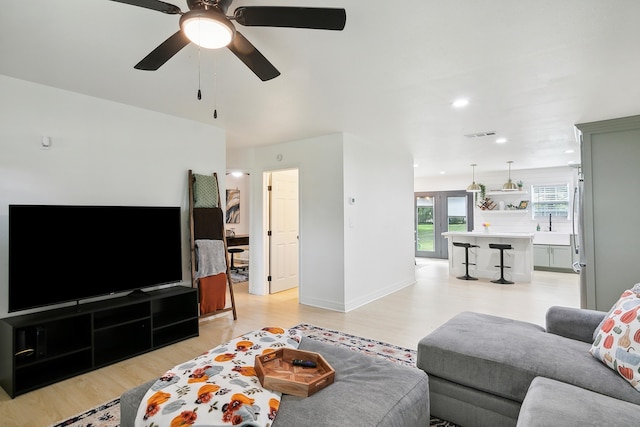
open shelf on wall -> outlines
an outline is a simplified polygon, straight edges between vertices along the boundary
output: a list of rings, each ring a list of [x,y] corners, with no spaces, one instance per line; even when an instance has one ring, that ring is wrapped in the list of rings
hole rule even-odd
[[[490,213],[507,214],[524,213],[528,213],[529,211],[525,209],[514,209],[506,210],[508,209],[502,210],[495,209],[493,210],[479,210],[483,213]]]
[[[503,191],[497,190],[499,191],[489,191],[485,192],[486,196],[493,196],[504,195],[508,196],[517,195],[528,195],[528,191]]]

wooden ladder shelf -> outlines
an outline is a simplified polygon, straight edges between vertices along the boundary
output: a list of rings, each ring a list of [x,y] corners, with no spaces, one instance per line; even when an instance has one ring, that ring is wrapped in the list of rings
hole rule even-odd
[[[234,320],[237,320],[236,307],[230,271],[226,234],[224,224],[224,212],[221,207],[220,192],[217,175],[214,171],[213,175],[217,191],[217,195],[210,195],[209,199],[213,199],[213,206],[201,207],[196,208],[194,185],[196,180],[196,175],[190,170],[188,171],[189,211],[190,249],[191,269],[192,287],[198,288],[200,306],[199,311],[201,317],[215,315],[226,312],[232,311]],[[224,257],[226,269],[226,280],[230,298],[231,305],[211,311],[203,310],[203,290],[201,286],[200,279],[196,279],[197,267],[196,239],[198,239],[222,240],[224,248]],[[206,215],[202,215],[200,210],[195,216],[194,211],[198,209],[211,210],[205,211]]]

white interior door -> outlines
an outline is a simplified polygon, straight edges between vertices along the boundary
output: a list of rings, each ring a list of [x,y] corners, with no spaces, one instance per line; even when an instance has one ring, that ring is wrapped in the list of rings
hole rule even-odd
[[[270,228],[269,251],[270,255],[269,266],[271,280],[269,292],[274,293],[293,288],[298,286],[298,246],[298,230],[299,226],[298,217],[298,170],[293,170],[273,172],[271,176],[270,207]]]

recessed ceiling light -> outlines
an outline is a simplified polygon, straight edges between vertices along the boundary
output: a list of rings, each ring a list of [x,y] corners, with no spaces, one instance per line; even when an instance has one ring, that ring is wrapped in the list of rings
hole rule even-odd
[[[507,142],[507,139],[505,138],[498,138],[495,143],[502,144]]]
[[[571,154],[575,152],[575,150],[571,149],[569,149],[565,151],[565,154]]]
[[[440,171],[441,176],[442,175],[446,173],[445,171]]]
[[[469,104],[469,100],[465,98],[462,98],[455,100],[452,104],[453,107],[457,108],[461,108],[465,107]]]
[[[414,164],[413,167],[416,168],[420,165],[417,164]]]

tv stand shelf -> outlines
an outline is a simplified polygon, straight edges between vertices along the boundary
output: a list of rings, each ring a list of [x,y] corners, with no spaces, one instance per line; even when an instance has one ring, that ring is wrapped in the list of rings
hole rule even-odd
[[[0,385],[12,398],[44,386],[189,338],[199,336],[197,289],[183,286],[168,288],[140,293],[74,306],[15,316],[0,320]]]

